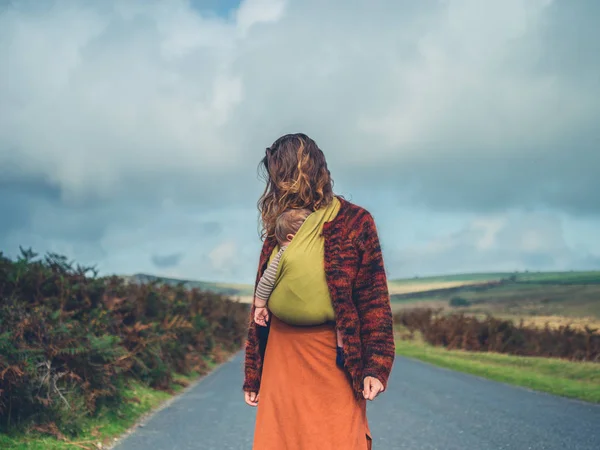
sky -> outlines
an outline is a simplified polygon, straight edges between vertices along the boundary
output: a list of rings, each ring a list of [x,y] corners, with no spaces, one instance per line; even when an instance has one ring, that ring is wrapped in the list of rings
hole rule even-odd
[[[313,138],[325,153],[336,193],[372,212],[377,225],[389,278],[469,272],[600,269],[600,28],[596,25],[600,4],[594,0],[402,0],[346,1],[286,0],[138,0],[68,1],[0,0],[0,252],[15,258],[21,245],[42,254],[53,251],[105,274],[147,273],[200,280],[251,283],[254,279],[261,244],[256,203],[264,187],[256,168],[267,147],[282,134],[301,131]]]

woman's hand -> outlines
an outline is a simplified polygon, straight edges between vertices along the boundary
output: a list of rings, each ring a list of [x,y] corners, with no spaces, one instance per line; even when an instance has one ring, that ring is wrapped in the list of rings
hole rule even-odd
[[[267,322],[269,319],[269,312],[267,308],[265,307],[257,307],[255,308],[254,317],[255,324],[266,327],[267,326]]]
[[[364,380],[364,384],[363,395],[365,399],[369,400],[373,400],[379,393],[383,392],[384,388],[382,383],[376,378],[370,376],[366,376]]]
[[[255,392],[250,392],[244,391],[245,397],[245,402],[249,405],[254,407],[258,406],[259,394]]]

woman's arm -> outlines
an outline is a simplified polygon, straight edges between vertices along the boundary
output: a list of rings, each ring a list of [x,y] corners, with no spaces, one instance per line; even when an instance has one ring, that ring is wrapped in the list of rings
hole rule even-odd
[[[244,391],[258,393],[260,384],[260,372],[259,368],[261,355],[259,350],[260,340],[259,331],[265,327],[259,327],[254,321],[255,307],[252,305],[250,315],[250,322],[248,326],[248,333],[245,345],[244,379],[243,388]]]
[[[362,347],[365,364],[364,371],[364,377],[374,377],[382,383],[385,389],[392,367],[395,355],[392,314],[385,270],[379,239],[375,223],[372,217],[367,211],[360,221],[359,232],[355,241],[359,254],[359,267],[353,289],[353,298],[357,308],[360,320]]]
[[[269,330],[269,327],[264,327],[258,326],[254,321],[255,308],[253,304],[250,311],[248,331],[247,339],[245,345],[244,379],[243,388],[244,391],[258,393],[260,383],[262,359]],[[262,274],[261,270],[265,266],[270,254],[275,246],[275,241],[271,238],[264,240],[259,261],[257,275],[255,283],[256,287]]]
[[[277,271],[280,259],[285,247],[280,249],[271,262],[260,279],[256,287],[254,305],[257,307],[262,307],[266,305],[275,284]]]

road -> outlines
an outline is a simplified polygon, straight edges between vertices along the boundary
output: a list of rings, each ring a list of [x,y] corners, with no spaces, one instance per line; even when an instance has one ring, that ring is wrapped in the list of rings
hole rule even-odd
[[[600,406],[593,405],[534,392],[447,370],[399,357],[393,370],[388,390],[368,406],[368,416],[374,439],[373,450],[506,450],[600,450]],[[243,353],[238,353],[232,360],[219,368],[154,415],[144,424],[116,445],[115,450],[251,450],[255,409],[244,404],[241,390]]]

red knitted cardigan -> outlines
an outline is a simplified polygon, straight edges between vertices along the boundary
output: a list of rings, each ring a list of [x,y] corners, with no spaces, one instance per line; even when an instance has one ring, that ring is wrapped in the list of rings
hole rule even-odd
[[[325,223],[323,229],[325,274],[336,317],[336,329],[341,330],[345,360],[345,368],[349,374],[356,397],[361,398],[364,378],[370,376],[378,378],[386,389],[395,354],[392,314],[383,259],[375,222],[367,210],[338,197],[341,204],[337,215],[332,221]],[[245,348],[245,376],[243,391],[259,392],[263,360],[270,327],[257,326],[253,320],[254,308],[252,306],[249,321],[249,328]],[[269,258],[276,244],[275,239],[267,238],[262,246],[256,283],[266,269]]]

